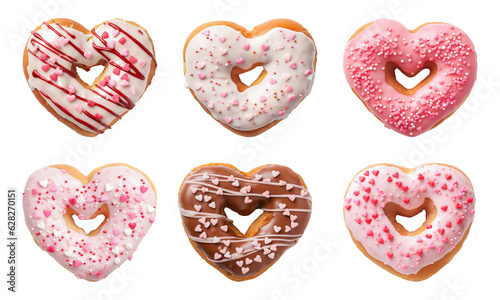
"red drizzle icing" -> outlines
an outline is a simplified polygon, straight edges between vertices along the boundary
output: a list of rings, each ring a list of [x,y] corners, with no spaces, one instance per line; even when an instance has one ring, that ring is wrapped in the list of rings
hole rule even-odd
[[[98,46],[93,42],[94,49],[105,58],[108,64],[117,68],[124,72],[141,80],[147,79],[127,58],[120,54],[117,50],[107,47],[107,42],[92,29],[93,36],[100,40],[104,46]],[[104,86],[97,84],[89,90],[105,100],[118,106],[129,110],[136,106],[129,98],[116,88],[109,86],[107,82]],[[47,41],[37,32],[32,32],[31,44],[33,47],[38,44],[38,50],[42,55],[51,52],[57,57],[63,59],[72,64],[76,63],[77,59],[65,53]],[[100,134],[104,132],[74,115],[61,105],[56,102],[44,92],[39,90],[40,94],[51,102],[65,114],[81,124]],[[102,25],[108,25],[114,29],[118,30],[125,35],[146,53],[157,63],[153,55],[145,46],[116,24],[108,22]],[[56,62],[53,64],[48,60],[42,60],[40,56],[28,49],[29,54],[41,61],[49,65],[51,69],[59,68],[65,73],[74,78],[78,78],[78,75],[72,70],[68,69]],[[54,22],[55,26],[44,21],[44,25],[60,37],[66,37],[58,29],[58,28],[74,40],[76,36],[70,33],[59,24]],[[70,95],[70,91],[50,79],[43,77],[37,70],[33,70],[32,76],[38,78]],[[84,114],[95,122],[106,128],[112,128],[87,110],[82,110]],[[104,53],[109,53],[114,55],[129,66],[129,71],[124,70],[122,66],[113,61]],[[116,118],[122,118],[119,114],[101,104],[94,102],[94,106],[99,107]],[[78,47],[69,39],[68,44],[72,46],[78,53],[84,56],[84,51]],[[75,98],[88,104],[90,100],[75,94]],[[116,102],[112,100],[113,93],[119,95],[119,100]],[[103,92],[103,94],[96,90],[96,88]],[[104,89],[106,86],[109,90]],[[139,30],[142,35],[143,33]]]

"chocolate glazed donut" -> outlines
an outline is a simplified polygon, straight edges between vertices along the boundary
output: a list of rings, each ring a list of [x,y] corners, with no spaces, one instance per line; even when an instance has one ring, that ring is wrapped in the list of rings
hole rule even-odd
[[[289,168],[281,165],[267,165],[256,168],[247,173],[242,172],[228,164],[210,164],[200,166],[192,170],[181,186],[179,194],[179,206],[185,230],[194,248],[206,261],[232,280],[241,281],[257,277],[278,260],[285,251],[297,243],[308,223],[311,212],[311,197],[301,177]],[[262,209],[263,213],[252,223],[245,234],[241,233],[223,211],[227,207],[244,216],[251,214],[255,209]]]

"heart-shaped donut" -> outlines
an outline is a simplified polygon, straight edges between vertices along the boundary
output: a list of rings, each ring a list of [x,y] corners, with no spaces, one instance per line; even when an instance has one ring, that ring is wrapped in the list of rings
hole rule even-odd
[[[346,225],[356,246],[369,258],[378,265],[391,273],[407,280],[420,281],[430,277],[447,264],[461,248],[469,232],[475,213],[475,202],[474,191],[468,178],[459,170],[452,166],[440,164],[427,164],[411,169],[385,164],[379,164],[364,169],[355,176],[346,192],[344,204],[344,214]],[[411,217],[423,211],[426,210],[426,220],[422,226],[411,233],[395,220],[397,215]]]
[[[285,251],[296,244],[307,226],[311,212],[311,197],[301,177],[290,169],[280,165],[265,165],[245,173],[228,164],[207,164],[193,169],[183,182],[179,194],[179,206],[185,231],[193,247],[202,258],[230,279],[240,281],[251,279],[260,275],[279,259]],[[238,230],[224,212],[227,207],[242,215],[248,215],[258,208],[264,212],[252,223],[244,235]]]
[[[354,92],[371,112],[387,127],[407,136],[417,136],[437,126],[454,112],[467,98],[474,84],[477,70],[477,61],[473,43],[463,31],[452,25],[444,23],[427,23],[414,30],[409,30],[395,20],[379,19],[360,28],[351,38],[346,47],[344,55],[344,71],[348,82]],[[407,76],[413,77],[423,69],[430,69],[430,74],[412,89],[407,89],[400,84],[395,77],[396,68]]]
[[[186,86],[208,114],[224,126],[237,134],[245,136],[255,136],[267,130],[283,119],[310,93],[313,83],[316,61],[316,49],[314,41],[308,31],[296,22],[285,19],[277,19],[260,24],[250,31],[234,23],[228,22],[212,22],[204,24],[195,29],[187,39],[184,49],[184,68]],[[249,87],[240,81],[239,75],[256,67],[261,65],[264,70]]]
[[[156,66],[153,43],[146,30],[133,22],[116,19],[101,23],[90,31],[78,23],[68,19],[52,19],[42,24],[33,31],[25,47],[23,62],[24,74],[29,85],[39,102],[60,121],[83,136],[96,136],[108,129],[131,109],[132,109],[150,84],[155,72]],[[104,70],[90,86],[79,78],[77,71],[77,67],[87,70],[96,65],[104,65]]]
[[[57,165],[43,168],[33,173],[28,179],[24,192],[23,204],[26,223],[36,243],[59,263],[79,278],[91,281],[98,281],[106,277],[128,259],[132,259],[133,254],[155,220],[156,208],[156,190],[147,176],[139,170],[125,164],[111,164],[95,169],[87,177],[73,167],[65,165]],[[84,230],[76,225],[73,219],[73,214],[81,220],[93,219],[99,215],[104,215],[105,219],[98,228],[86,234]]]

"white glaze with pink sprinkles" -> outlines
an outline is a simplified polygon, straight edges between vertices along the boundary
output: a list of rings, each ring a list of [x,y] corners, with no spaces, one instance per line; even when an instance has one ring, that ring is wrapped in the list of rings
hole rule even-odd
[[[398,168],[382,165],[376,165],[357,174],[351,183],[345,197],[344,208],[346,225],[352,234],[354,239],[362,244],[370,256],[388,265],[398,272],[405,275],[416,274],[424,267],[441,259],[459,243],[473,220],[475,213],[475,202],[474,191],[470,182],[464,174],[451,167],[437,164],[421,165],[412,174],[406,174]],[[437,217],[427,226],[423,232],[415,236],[403,236],[395,228],[384,213],[384,208],[387,203],[392,202],[408,210],[420,207],[428,197],[437,208]]]
[[[473,43],[467,35],[460,29],[450,24],[427,24],[413,34],[401,24],[392,20],[380,19],[375,21],[349,41],[344,54],[344,71],[348,82],[353,90],[373,114],[381,120],[387,127],[407,136],[417,136],[431,129],[440,121],[455,111],[465,100],[471,91],[476,77],[477,67],[477,61]],[[401,94],[396,89],[386,82],[386,66],[388,62],[395,63],[401,69],[412,75],[416,75],[426,63],[434,63],[437,67],[437,72],[433,78],[412,95]]]
[[[314,42],[304,33],[277,27],[270,30],[263,35],[248,39],[232,27],[220,25],[210,27],[195,35],[188,44],[185,54],[186,76],[186,87],[192,90],[199,102],[207,108],[215,119],[237,130],[244,131],[251,131],[262,127],[276,120],[283,119],[310,93],[314,78],[316,50]],[[260,84],[250,87],[243,92],[239,92],[237,86],[231,79],[231,72],[234,66],[244,70],[250,69],[255,64],[261,64],[268,73]]]
[[[156,195],[149,181],[139,171],[121,165],[106,167],[97,172],[88,184],[83,184],[65,170],[52,167],[45,167],[33,173],[29,178],[25,186],[23,203],[26,223],[38,245],[54,258],[59,263],[79,278],[95,281],[105,278],[128,259],[132,259],[133,254],[155,220]],[[79,220],[87,220],[105,205],[109,208],[109,218],[97,235],[91,236],[69,229],[63,217],[69,208],[77,211]]]

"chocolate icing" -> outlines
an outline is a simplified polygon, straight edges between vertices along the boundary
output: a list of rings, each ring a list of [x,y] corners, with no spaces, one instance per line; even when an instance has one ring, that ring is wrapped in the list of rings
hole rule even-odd
[[[226,275],[244,280],[258,276],[280,258],[286,250],[295,245],[307,226],[311,211],[311,198],[300,176],[287,167],[279,165],[268,165],[252,170],[247,176],[230,165],[212,165],[198,167],[186,177],[179,193],[179,205],[185,230],[198,252]],[[257,219],[265,223],[259,228],[242,235],[232,224],[232,220],[226,217],[224,211],[226,207],[244,216],[251,214],[255,209],[263,209],[263,214]],[[234,176],[234,181],[230,180],[230,175]],[[269,191],[269,199],[265,196]],[[227,231],[222,230],[228,225]],[[249,185],[250,191],[246,190]]]

